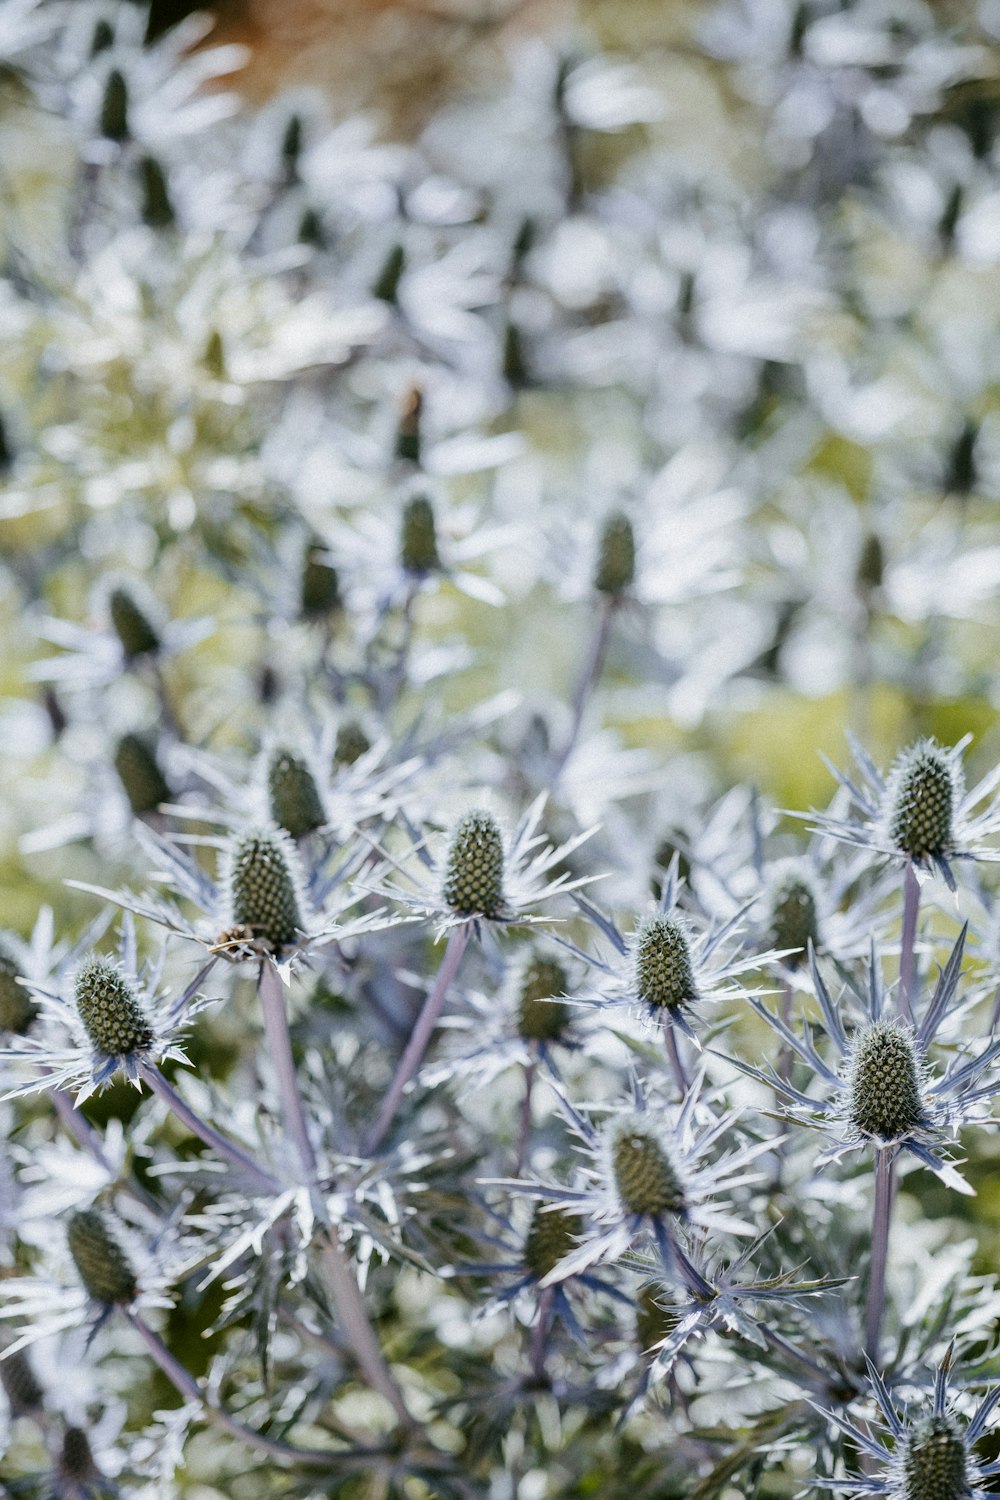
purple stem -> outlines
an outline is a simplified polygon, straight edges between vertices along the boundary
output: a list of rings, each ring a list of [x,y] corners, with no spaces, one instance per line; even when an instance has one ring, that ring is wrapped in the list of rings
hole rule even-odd
[[[419,1067],[440,1015],[449,988],[456,974],[469,940],[470,928],[468,922],[452,929],[433,988],[426,999],[365,1144],[367,1153],[373,1152],[384,1138],[392,1123],[405,1088]]]
[[[540,1384],[545,1381],[545,1363],[547,1339],[551,1323],[552,1304],[555,1294],[555,1287],[549,1287],[542,1292],[539,1300],[537,1318],[531,1339],[531,1363],[533,1379]]]
[[[892,1148],[879,1148],[876,1153],[875,1166],[875,1191],[869,1283],[865,1315],[865,1352],[874,1365],[878,1366],[881,1329],[885,1300],[885,1286],[894,1182],[894,1154]]]
[[[80,1110],[74,1106],[62,1091],[54,1089],[49,1093],[59,1119],[80,1145],[108,1175],[112,1181],[118,1181],[118,1173],[105,1151],[98,1134]],[[161,1210],[155,1199],[140,1184],[124,1178],[121,1184],[124,1189],[158,1216]]]
[[[590,647],[578,680],[573,699],[571,727],[566,741],[555,762],[551,780],[554,787],[577,743],[584,713],[590,697],[601,675],[610,635],[610,629],[616,601],[610,598],[602,598],[599,607],[598,623],[591,640]]]
[[[280,974],[270,958],[265,958],[261,966],[259,981],[259,992],[270,1061],[276,1070],[287,1132],[293,1140],[303,1169],[310,1181],[315,1179],[317,1166],[315,1152],[308,1132],[292,1053],[285,1000]]]
[[[900,1016],[906,1022],[912,1022],[912,999],[915,985],[916,969],[916,931],[920,900],[920,884],[914,872],[912,863],[908,861],[905,868],[904,885],[904,904],[902,928],[900,963],[899,1004]]]
[[[683,1061],[678,1044],[675,1029],[669,1018],[669,1014],[665,1014],[663,1021],[664,1038],[671,1067],[676,1083],[682,1097],[688,1093],[690,1088],[690,1080]]]
[[[137,1066],[140,1075],[153,1091],[189,1130],[218,1155],[240,1170],[248,1172],[270,1193],[280,1192],[283,1186],[244,1149],[217,1131],[192,1110],[157,1068],[152,1064],[140,1061]]]
[[[518,1146],[515,1167],[515,1175],[520,1175],[526,1159],[532,1126],[532,1101],[533,1087],[537,1064],[533,1061],[524,1066],[524,1091],[521,1108]]]

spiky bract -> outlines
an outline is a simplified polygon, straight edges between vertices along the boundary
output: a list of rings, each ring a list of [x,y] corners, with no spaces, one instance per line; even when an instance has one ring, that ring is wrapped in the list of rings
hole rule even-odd
[[[493,918],[499,915],[503,905],[504,846],[499,826],[495,818],[488,811],[476,810],[463,816],[454,829],[448,850],[443,895],[446,904],[458,913]]]
[[[851,1124],[860,1135],[891,1142],[910,1133],[925,1123],[920,1081],[920,1068],[912,1034],[892,1019],[881,1019],[870,1024],[855,1040],[850,1066],[849,1085],[849,1115]]]
[[[282,830],[259,828],[235,836],[228,857],[228,884],[231,923],[249,928],[258,940],[276,953],[295,943],[302,930],[302,922],[295,868],[295,851],[288,836]]]
[[[75,983],[75,999],[78,1013],[89,1038],[96,1049],[111,1056],[123,1056],[150,1048],[154,1040],[152,1028],[135,993],[116,966],[106,959],[96,956],[84,961],[77,973]]]
[[[675,917],[658,913],[644,922],[637,933],[634,946],[636,992],[642,1001],[657,1009],[674,1010],[695,1000],[697,993],[689,940],[683,924]]]
[[[272,753],[267,768],[267,783],[270,814],[275,823],[295,838],[300,838],[322,826],[327,819],[313,773],[305,760],[287,749],[279,748]]]
[[[131,1302],[137,1293],[136,1275],[126,1255],[100,1211],[89,1209],[75,1212],[70,1219],[67,1232],[68,1247],[78,1274],[89,1296],[99,1303],[120,1304]]]

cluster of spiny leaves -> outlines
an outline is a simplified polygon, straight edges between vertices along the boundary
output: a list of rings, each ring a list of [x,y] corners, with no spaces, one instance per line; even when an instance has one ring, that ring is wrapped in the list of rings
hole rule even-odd
[[[241,105],[197,26],[147,43],[144,11],[125,0],[36,0],[1,17],[3,196],[0,566],[8,797],[1,939],[0,1489],[42,1495],[565,1496],[783,1496],[811,1483],[903,1500],[966,1500],[989,1489],[996,1446],[975,1403],[997,1373],[992,1102],[997,818],[991,787],[968,791],[957,736],[975,728],[970,768],[994,759],[999,532],[996,381],[980,341],[993,280],[998,48],[989,17],[907,1],[672,8],[658,50],[599,15],[544,40],[495,33],[503,76],[445,86],[415,138],[397,141],[304,91]],[[836,795],[815,749],[838,756],[848,715],[892,764],[884,778],[863,752]],[[893,1171],[885,1298],[874,1297],[879,1193]],[[455,26],[451,66],[481,35]]]

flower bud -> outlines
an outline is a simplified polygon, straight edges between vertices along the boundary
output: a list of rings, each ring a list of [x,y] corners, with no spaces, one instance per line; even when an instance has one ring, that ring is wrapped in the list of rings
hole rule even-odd
[[[227,366],[225,345],[219,329],[213,328],[210,332],[202,354],[202,362],[207,372],[214,380],[221,381],[227,379]]]
[[[856,585],[862,596],[868,596],[882,586],[885,569],[885,552],[883,544],[878,534],[870,531],[864,538],[858,556],[855,573]]]
[[[657,1009],[674,1010],[697,999],[689,939],[682,923],[673,916],[655,915],[645,921],[639,929],[634,941],[635,979],[636,992],[642,1001]]]
[[[530,961],[521,978],[518,1011],[518,1032],[524,1040],[544,1042],[556,1042],[563,1036],[570,1023],[570,1008],[557,998],[566,993],[568,979],[565,969],[557,960],[538,955]]]
[[[267,782],[271,819],[294,838],[299,838],[324,825],[326,818],[314,777],[305,760],[284,749],[276,749],[271,756],[267,771]]]
[[[175,215],[164,170],[156,158],[148,155],[142,157],[139,167],[142,198],[141,211],[143,222],[152,229],[169,228],[175,221]]]
[[[115,37],[114,30],[107,18],[102,17],[97,21],[92,35],[90,51],[91,58],[97,57],[103,52],[108,50],[113,46]]]
[[[300,159],[303,142],[303,122],[300,114],[292,113],[288,119],[281,143],[281,158],[284,176],[287,183],[291,184],[298,180]]]
[[[325,549],[317,540],[309,546],[304,556],[300,585],[300,614],[307,619],[321,617],[341,608],[343,604],[338,570],[325,559]]]
[[[410,573],[421,575],[441,569],[441,563],[438,551],[434,510],[429,499],[423,496],[415,496],[407,502],[403,512],[400,531],[400,563],[403,569]]]
[[[120,144],[129,137],[128,116],[128,88],[123,74],[117,69],[112,69],[108,76],[101,104],[99,127],[101,135]]]
[[[102,957],[94,956],[83,963],[77,973],[75,983],[75,1001],[80,1018],[91,1042],[97,1050],[110,1056],[124,1056],[151,1047],[154,1038],[151,1026],[135,994],[115,965]]]
[[[611,1128],[611,1164],[615,1185],[622,1206],[627,1213],[635,1215],[656,1215],[681,1212],[685,1206],[685,1193],[680,1175],[648,1125],[639,1119],[615,1122]]]
[[[582,1230],[582,1221],[579,1215],[562,1208],[549,1208],[540,1202],[535,1206],[532,1218],[524,1243],[522,1255],[524,1264],[535,1279],[540,1280],[552,1271],[559,1261],[575,1249]]]
[[[633,528],[630,519],[622,511],[614,511],[606,518],[600,535],[597,564],[594,577],[594,587],[598,592],[614,597],[622,595],[634,581],[635,571],[635,544]]]
[[[952,843],[956,796],[955,771],[947,756],[933,740],[919,742],[900,756],[890,776],[889,789],[890,814],[889,835],[899,852],[917,859],[946,854]]]
[[[16,1417],[40,1410],[44,1403],[44,1393],[36,1377],[27,1354],[21,1349],[0,1359],[0,1380],[7,1398],[12,1416]]]
[[[133,814],[138,817],[151,812],[171,798],[170,789],[157,762],[154,749],[145,739],[133,733],[127,733],[119,740],[114,757],[114,766],[126,794]]]
[[[160,636],[126,587],[116,587],[109,596],[108,606],[112,626],[119,640],[126,658],[129,662],[142,655],[154,653],[160,648]]]
[[[134,1299],[137,1289],[135,1273],[124,1251],[109,1228],[104,1216],[96,1209],[76,1211],[70,1218],[67,1234],[69,1250],[83,1286],[94,1301],[106,1304],[128,1303]]]
[[[340,766],[352,765],[371,748],[371,743],[360,724],[355,720],[349,720],[340,725],[337,732],[334,750],[334,762]]]
[[[276,953],[298,941],[302,926],[299,903],[295,849],[286,833],[278,830],[256,829],[235,837],[229,850],[227,885],[230,899],[232,923],[248,927],[259,941]]]
[[[973,1493],[968,1462],[968,1450],[960,1426],[953,1416],[943,1413],[929,1416],[917,1422],[907,1434],[903,1448],[902,1466],[904,1479],[902,1494],[905,1500],[964,1500]]]
[[[0,1033],[24,1034],[39,1009],[23,985],[18,982],[21,965],[15,944],[4,934],[0,934]]]
[[[912,1035],[894,1020],[883,1019],[871,1023],[855,1040],[851,1061],[849,1084],[849,1118],[856,1131],[862,1135],[882,1141],[894,1141],[920,1127],[925,1119],[920,1083],[920,1069]]]
[[[454,911],[462,914],[497,917],[503,905],[504,850],[499,825],[489,812],[479,810],[468,813],[460,819],[453,833],[447,858],[443,898]]]
[[[791,967],[800,961],[810,941],[817,946],[819,935],[816,893],[805,878],[794,870],[786,870],[778,875],[771,886],[768,896],[768,910],[767,945],[780,950],[796,950],[785,960]]]
[[[642,1288],[637,1299],[635,1318],[635,1341],[641,1352],[648,1353],[670,1333],[678,1322],[677,1312],[664,1302],[668,1295],[668,1288],[651,1283]]]
[[[401,243],[396,243],[389,250],[372,287],[372,293],[375,298],[391,304],[396,303],[399,285],[405,268],[405,250]]]
[[[93,1480],[99,1476],[86,1432],[78,1427],[68,1427],[64,1433],[60,1456],[60,1471],[63,1477],[69,1480],[86,1483]]]

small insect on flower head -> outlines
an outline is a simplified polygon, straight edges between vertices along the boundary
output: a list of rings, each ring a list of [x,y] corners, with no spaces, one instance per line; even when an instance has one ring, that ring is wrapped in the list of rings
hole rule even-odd
[[[851,1126],[861,1136],[884,1142],[894,1141],[918,1131],[927,1125],[921,1086],[921,1068],[912,1033],[893,1019],[882,1018],[871,1023],[856,1036],[850,1061],[849,1082],[849,1117]]]
[[[226,878],[233,926],[248,928],[257,940],[276,954],[297,942],[303,927],[300,905],[295,849],[287,833],[280,829],[256,828],[234,836],[227,851]]]
[[[614,1184],[623,1209],[629,1214],[654,1216],[683,1213],[686,1205],[685,1187],[679,1169],[672,1160],[668,1148],[657,1137],[651,1125],[635,1114],[611,1122],[608,1129],[607,1148]]]
[[[888,833],[899,852],[918,860],[948,855],[954,838],[954,816],[962,793],[959,768],[933,740],[924,740],[903,752],[890,772]]]
[[[89,1038],[97,1050],[113,1057],[120,1057],[151,1048],[154,1039],[153,1030],[135,994],[116,965],[101,957],[94,956],[83,963],[77,973],[74,990],[77,1011]]]
[[[630,588],[635,576],[636,551],[634,533],[631,521],[623,511],[615,511],[606,517],[600,535],[597,560],[594,577],[594,587],[598,592],[614,598],[620,597]]]
[[[456,913],[494,918],[500,914],[504,903],[504,845],[499,825],[491,813],[480,809],[468,813],[459,819],[452,833],[447,856],[443,893],[444,901]]]
[[[326,816],[315,778],[306,760],[282,746],[272,752],[268,762],[266,776],[270,815],[277,826],[284,829],[294,838],[300,838],[323,826]]]
[[[564,1035],[570,1025],[570,1008],[558,998],[567,992],[568,978],[565,968],[557,960],[537,954],[528,963],[521,976],[518,998],[518,1014],[517,1025],[519,1034],[525,1041],[556,1042]]]
[[[696,1000],[697,994],[689,937],[682,921],[674,914],[657,914],[648,918],[641,926],[633,939],[635,960],[635,986],[638,998],[656,1010],[675,1010]]]
[[[138,1291],[136,1275],[123,1249],[100,1211],[89,1209],[77,1211],[71,1216],[67,1231],[68,1248],[81,1282],[88,1294],[94,1301],[104,1304],[126,1304],[133,1301]]]
[[[575,1248],[582,1231],[582,1219],[578,1214],[540,1202],[535,1205],[523,1248],[524,1265],[536,1280],[541,1280],[553,1270],[559,1262]]]

